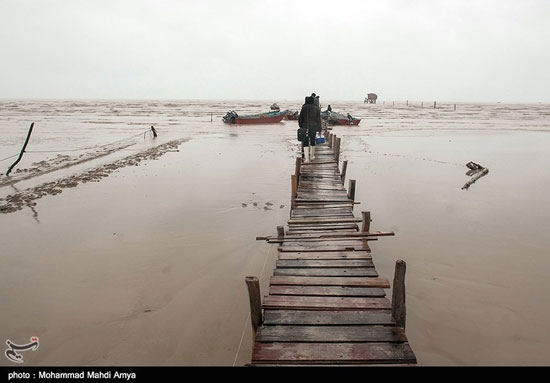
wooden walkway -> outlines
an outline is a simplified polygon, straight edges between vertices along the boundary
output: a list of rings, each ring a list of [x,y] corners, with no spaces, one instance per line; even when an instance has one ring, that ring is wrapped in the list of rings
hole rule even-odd
[[[252,325],[255,337],[251,365],[306,365],[385,364],[415,365],[416,359],[405,334],[405,316],[404,261],[397,261],[392,303],[386,296],[385,289],[390,287],[388,279],[379,276],[374,266],[368,242],[393,233],[370,232],[370,212],[363,212],[361,218],[356,218],[353,213],[355,188],[355,181],[349,180],[349,190],[345,190],[344,183],[347,161],[339,171],[339,158],[340,139],[327,134],[327,143],[316,147],[315,161],[302,163],[301,157],[296,162],[296,174],[292,176],[292,207],[287,230],[279,226],[277,236],[260,238],[272,243],[279,243],[279,253],[267,296],[261,299],[258,278],[248,276],[246,280],[250,295]]]

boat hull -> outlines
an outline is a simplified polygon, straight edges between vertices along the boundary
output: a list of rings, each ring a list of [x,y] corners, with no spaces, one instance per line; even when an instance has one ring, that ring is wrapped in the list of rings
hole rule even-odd
[[[354,119],[350,121],[350,120],[346,118],[341,119],[337,119],[331,118],[333,119],[329,119],[328,122],[331,125],[352,125],[356,126],[360,124],[361,119]]]
[[[278,123],[282,121],[285,116],[284,114],[279,114],[281,115],[273,116],[269,116],[247,117],[240,117],[235,119],[235,124],[263,124]]]
[[[285,113],[280,112],[271,113],[267,113],[255,115],[244,116],[240,116],[232,118],[225,122],[229,124],[261,124],[272,124],[281,122],[285,116]]]

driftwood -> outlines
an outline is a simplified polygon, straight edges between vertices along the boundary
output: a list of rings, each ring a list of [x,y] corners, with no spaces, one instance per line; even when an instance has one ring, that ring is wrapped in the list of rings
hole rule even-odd
[[[471,161],[465,165],[470,169],[466,174],[466,175],[471,176],[473,177],[462,187],[462,190],[466,190],[479,179],[489,173],[489,169]]]
[[[14,167],[19,163],[22,158],[31,136],[34,125],[34,121],[30,126],[26,139],[23,146],[17,159],[9,168],[6,173],[6,176],[10,176],[9,175]]]

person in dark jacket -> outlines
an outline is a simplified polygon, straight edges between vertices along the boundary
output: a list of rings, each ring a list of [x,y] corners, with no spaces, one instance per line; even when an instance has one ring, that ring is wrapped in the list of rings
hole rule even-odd
[[[307,134],[303,143],[304,149],[309,148],[307,157],[310,161],[314,159],[315,153],[315,141],[317,133],[321,131],[321,125],[320,108],[314,104],[314,97],[305,97],[305,103],[302,107],[298,119],[298,123],[301,128],[307,128]]]

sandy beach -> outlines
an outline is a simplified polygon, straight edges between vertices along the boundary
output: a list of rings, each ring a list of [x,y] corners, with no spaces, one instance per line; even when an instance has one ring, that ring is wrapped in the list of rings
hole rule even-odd
[[[37,124],[24,158],[10,179],[0,176],[0,311],[0,339],[27,341],[32,335],[40,338],[40,350],[24,354],[27,365],[245,365],[251,358],[251,333],[245,276],[258,275],[264,292],[276,261],[276,247],[254,238],[271,234],[289,218],[290,178],[298,151],[295,120],[273,125],[227,126],[220,119],[229,110],[246,113],[266,111],[273,101],[0,101],[0,160],[19,152],[30,122]],[[371,245],[373,258],[379,274],[391,279],[396,259],[407,261],[407,335],[420,365],[549,365],[550,336],[546,330],[550,309],[545,295],[550,291],[550,221],[550,175],[545,167],[550,159],[550,104],[456,104],[440,102],[435,110],[429,102],[386,102],[373,105],[321,99],[323,105],[363,119],[358,127],[335,126],[333,131],[342,139],[342,160],[348,160],[348,178],[357,180],[355,215],[371,210],[374,230],[395,231],[395,237],[383,238]],[[491,171],[467,190],[460,189],[468,180],[466,162],[478,162]],[[299,109],[301,102],[277,100],[282,109]],[[153,124],[160,134],[156,140],[146,132]],[[0,162],[3,174],[12,160]],[[11,364],[5,357],[0,365]]]

